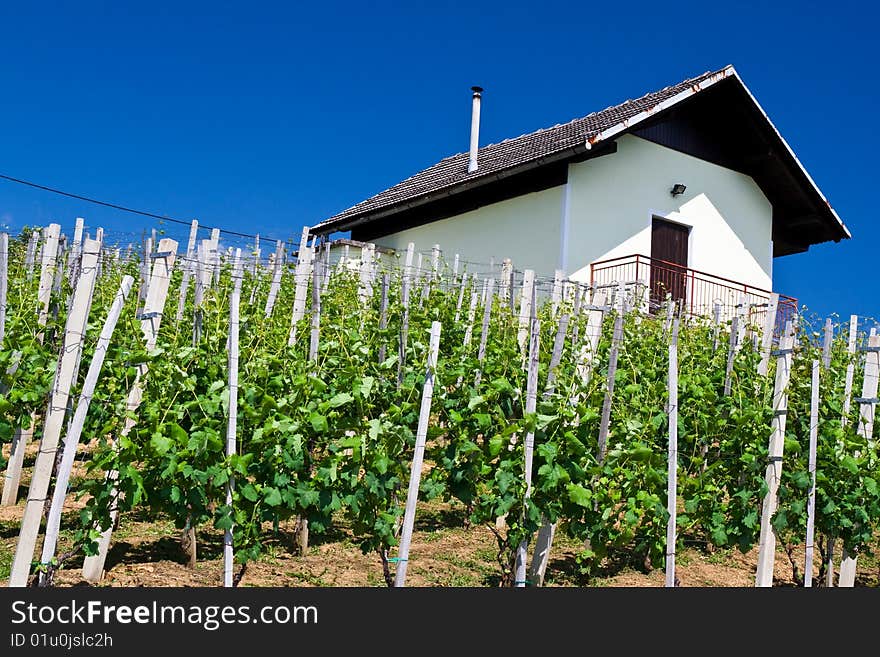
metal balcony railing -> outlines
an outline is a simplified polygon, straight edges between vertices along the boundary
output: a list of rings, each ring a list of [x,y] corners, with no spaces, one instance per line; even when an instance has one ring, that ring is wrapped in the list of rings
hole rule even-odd
[[[734,316],[738,305],[742,303],[748,310],[748,320],[750,324],[763,324],[771,291],[759,288],[719,276],[639,254],[634,254],[592,263],[590,283],[597,287],[624,285],[629,289],[636,289],[640,291],[641,302],[647,304],[649,312],[654,312],[663,306],[668,296],[681,303],[682,312],[695,316],[712,317],[718,311],[722,319],[728,319]],[[784,326],[786,321],[796,316],[798,307],[796,298],[780,294],[776,320],[777,334]]]

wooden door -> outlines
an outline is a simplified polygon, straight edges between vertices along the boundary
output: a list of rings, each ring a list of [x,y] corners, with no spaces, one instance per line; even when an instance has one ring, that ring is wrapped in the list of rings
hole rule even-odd
[[[688,260],[688,247],[689,227],[654,217],[652,221],[651,254],[652,261],[650,278],[651,304],[653,308],[660,307],[669,293],[674,300],[684,300],[687,286],[686,271]]]

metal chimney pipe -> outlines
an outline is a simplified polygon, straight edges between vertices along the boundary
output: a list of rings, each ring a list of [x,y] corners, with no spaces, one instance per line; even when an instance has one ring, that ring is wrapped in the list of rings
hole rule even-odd
[[[477,157],[479,140],[480,112],[481,92],[484,90],[478,86],[473,86],[472,109],[468,173],[476,171],[478,167]]]

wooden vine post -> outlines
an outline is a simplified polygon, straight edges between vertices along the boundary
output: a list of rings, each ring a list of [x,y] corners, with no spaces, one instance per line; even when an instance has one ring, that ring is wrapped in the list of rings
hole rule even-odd
[[[159,243],[159,251],[154,259],[149,287],[149,293],[145,303],[143,313],[138,316],[145,343],[147,353],[155,349],[169,287],[171,273],[175,260],[178,243],[174,239],[164,238]],[[82,571],[83,579],[95,584],[101,580],[115,522],[118,514],[118,507],[114,506],[110,511],[110,522],[108,527],[102,529],[97,554],[85,558]],[[135,378],[126,400],[126,410],[133,413],[139,407],[143,394],[141,381],[149,369],[147,363],[138,363]],[[121,431],[122,436],[127,436],[135,424],[135,419],[127,417]],[[119,493],[114,485],[119,473],[112,471],[107,476],[113,487],[113,499]]]
[[[32,476],[9,581],[9,587],[22,587],[27,585],[28,579],[55,461],[58,444],[67,408],[70,390],[76,379],[79,356],[84,340],[84,334],[90,308],[96,275],[100,244],[95,240],[86,240],[82,260],[82,271],[74,293],[72,306],[67,318],[62,349],[48,406],[44,418],[43,433]]]
[[[777,356],[776,374],[773,398],[773,414],[768,452],[768,462],[765,477],[768,490],[762,503],[758,561],[755,583],[756,587],[771,587],[773,582],[773,573],[776,542],[776,537],[770,521],[778,505],[777,493],[782,473],[782,465],[787,409],[787,389],[790,377],[793,353],[794,329],[790,319],[785,326],[778,350],[770,354]]]
[[[525,404],[525,415],[533,415],[536,409],[540,341],[540,322],[532,312],[530,327],[526,397]],[[522,514],[525,519],[531,494],[533,458],[535,431],[527,431],[524,443],[524,477],[526,486]],[[528,539],[524,538],[518,546],[515,559],[514,587],[526,587],[526,566]]]
[[[815,496],[816,492],[816,459],[818,432],[819,412],[819,360],[813,360],[811,374],[811,396],[808,465],[808,469],[811,479],[811,483],[808,497],[805,553],[804,586],[808,588],[812,586],[813,559],[814,553]]]
[[[240,302],[241,288],[243,273],[239,250],[236,254],[235,265],[232,276],[234,285],[230,298],[230,316],[229,333],[228,364],[229,370],[228,375],[229,397],[226,443],[226,453],[227,459],[237,453],[237,412]],[[224,587],[233,587],[233,527],[231,526],[225,530],[223,539],[224,567],[223,575]],[[231,475],[227,482],[226,497],[226,504],[233,518],[232,508],[234,488],[234,479]]]
[[[56,481],[42,548],[41,562],[44,567],[48,567],[54,557],[64,504],[70,476],[91,400],[95,389],[112,336],[124,305],[134,283],[134,278],[129,275],[124,276],[107,316],[93,354],[74,413],[65,437],[62,458],[57,470]]]
[[[857,434],[864,439],[870,448],[872,440],[875,409],[877,404],[878,378],[880,374],[880,335],[869,335],[865,358],[863,384],[861,397],[854,400],[859,403],[859,419]],[[838,587],[854,587],[857,563],[857,556],[850,555],[844,546],[842,552],[838,578]]]
[[[412,463],[404,517],[397,561],[398,565],[395,573],[394,587],[404,587],[412,535],[428,426],[430,414],[441,329],[440,321],[433,321],[431,328],[427,364],[416,436],[416,440]]]
[[[676,530],[677,508],[678,429],[678,344],[679,318],[673,319],[672,333],[668,350],[668,406],[667,410],[668,418],[668,465],[667,488],[667,509],[668,515],[666,541],[665,587],[676,587],[675,562],[677,534]]]

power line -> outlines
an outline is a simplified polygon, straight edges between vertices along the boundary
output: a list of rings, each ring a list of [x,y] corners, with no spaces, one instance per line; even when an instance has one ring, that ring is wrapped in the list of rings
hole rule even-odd
[[[192,222],[167,216],[145,211],[130,208],[116,204],[103,201],[49,187],[44,185],[0,174],[0,178],[16,183],[72,198],[115,209],[144,216],[189,226]],[[255,239],[256,235],[248,234],[224,229],[220,229],[221,233],[247,238]],[[208,226],[204,226],[199,223],[199,228],[203,228],[207,230],[212,230],[216,227]]]

